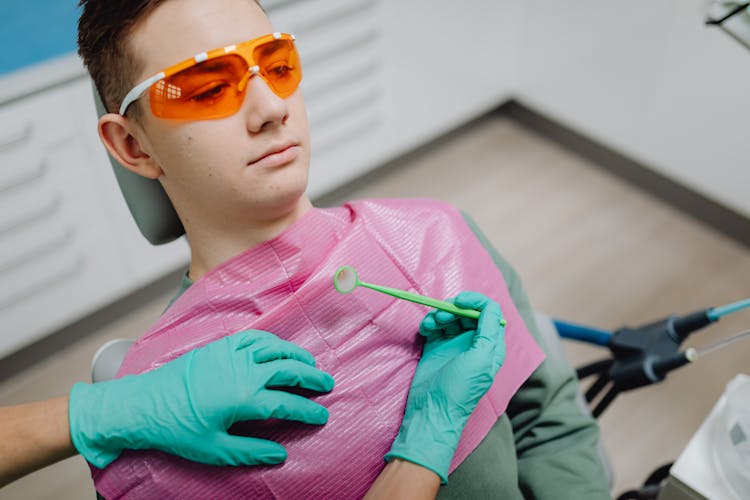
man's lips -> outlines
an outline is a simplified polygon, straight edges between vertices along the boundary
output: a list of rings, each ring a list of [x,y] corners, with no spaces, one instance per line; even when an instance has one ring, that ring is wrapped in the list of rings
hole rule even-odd
[[[297,157],[301,149],[298,144],[291,143],[272,148],[262,155],[248,164],[251,167],[272,167],[281,166],[291,162]]]

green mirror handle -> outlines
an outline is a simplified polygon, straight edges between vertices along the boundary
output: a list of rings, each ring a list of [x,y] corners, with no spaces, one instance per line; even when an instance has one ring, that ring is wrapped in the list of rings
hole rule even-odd
[[[451,313],[456,315],[473,319],[479,319],[481,312],[476,310],[461,308],[452,303],[428,297],[411,292],[402,290],[363,282],[359,282],[359,285],[368,288],[402,299],[431,307]],[[506,320],[501,318],[500,323],[506,325]]]

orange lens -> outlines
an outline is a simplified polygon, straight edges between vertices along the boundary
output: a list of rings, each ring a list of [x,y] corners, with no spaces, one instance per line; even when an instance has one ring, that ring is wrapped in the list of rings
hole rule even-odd
[[[299,57],[293,42],[289,40],[276,40],[256,47],[253,53],[253,58],[260,69],[260,74],[278,96],[285,99],[294,92],[300,83],[302,75]]]
[[[248,65],[240,55],[225,55],[196,64],[156,83],[150,89],[150,103],[153,114],[158,117],[176,119],[208,119],[228,116],[237,111],[241,105],[243,96],[238,90],[238,84],[247,72]]]
[[[237,47],[236,52],[211,58],[191,66],[155,83],[149,90],[152,113],[159,118],[195,120],[200,119],[216,119],[230,116],[239,110],[244,99],[249,68],[257,65],[260,69],[259,74],[279,97],[286,98],[294,92],[300,83],[302,75],[298,56],[293,42],[289,40],[274,40],[252,48],[252,54],[245,54],[241,45]]]

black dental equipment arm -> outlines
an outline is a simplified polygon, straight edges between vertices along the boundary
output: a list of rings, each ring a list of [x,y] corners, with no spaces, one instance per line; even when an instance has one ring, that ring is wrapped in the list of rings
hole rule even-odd
[[[592,415],[597,418],[611,403],[619,393],[660,382],[666,378],[666,374],[694,360],[695,350],[679,351],[680,345],[692,333],[719,319],[710,315],[712,309],[707,309],[683,316],[671,316],[639,327],[623,327],[608,335],[604,332],[555,320],[560,336],[593,343],[610,348],[612,357],[593,362],[577,369],[579,379],[598,376],[585,393],[587,403],[592,403],[603,389],[610,387],[592,411]]]
[[[629,390],[662,381],[668,372],[685,365],[691,361],[687,352],[679,352],[678,350],[683,341],[693,332],[711,323],[706,311],[701,311],[682,317],[672,316],[650,324],[634,328],[625,327],[615,331],[611,337],[610,348],[616,360],[609,373],[611,379],[622,390]]]
[[[553,320],[559,336],[608,348],[612,356],[588,364],[577,369],[579,381],[589,377],[596,377],[586,390],[585,397],[588,404],[592,405],[602,391],[607,390],[590,412],[597,419],[620,393],[663,381],[668,373],[689,363],[698,357],[745,339],[750,339],[750,329],[697,350],[691,347],[680,352],[680,346],[692,333],[713,323],[725,316],[744,310],[750,310],[750,297],[740,301],[679,316],[674,315],[637,327],[622,327],[612,332],[558,320]],[[668,477],[672,463],[657,468],[640,488],[624,492],[617,500],[639,499],[655,499],[661,490],[663,481]]]
[[[638,327],[622,327],[612,333],[555,319],[554,323],[560,337],[583,341],[609,348],[612,356],[578,368],[577,373],[579,380],[596,375],[597,379],[590,385],[585,394],[586,400],[590,405],[601,391],[609,386],[608,390],[592,410],[592,415],[596,418],[603,412],[620,392],[634,389],[663,381],[668,373],[696,359],[697,351],[692,347],[680,352],[679,347],[690,334],[728,315],[750,308],[750,298],[718,307],[697,311],[684,316],[672,316]],[[749,336],[750,330],[711,347],[720,347]]]

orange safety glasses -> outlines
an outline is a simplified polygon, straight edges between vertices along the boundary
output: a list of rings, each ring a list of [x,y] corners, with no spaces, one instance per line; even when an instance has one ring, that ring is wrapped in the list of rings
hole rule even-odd
[[[250,76],[260,75],[275,94],[282,98],[288,97],[297,89],[302,78],[299,57],[292,34],[273,33],[243,43],[205,52],[174,65],[136,85],[125,97],[119,111],[120,115],[124,115],[128,107],[148,91],[151,110],[154,116],[167,119],[200,120],[223,118],[236,113],[241,107]]]

